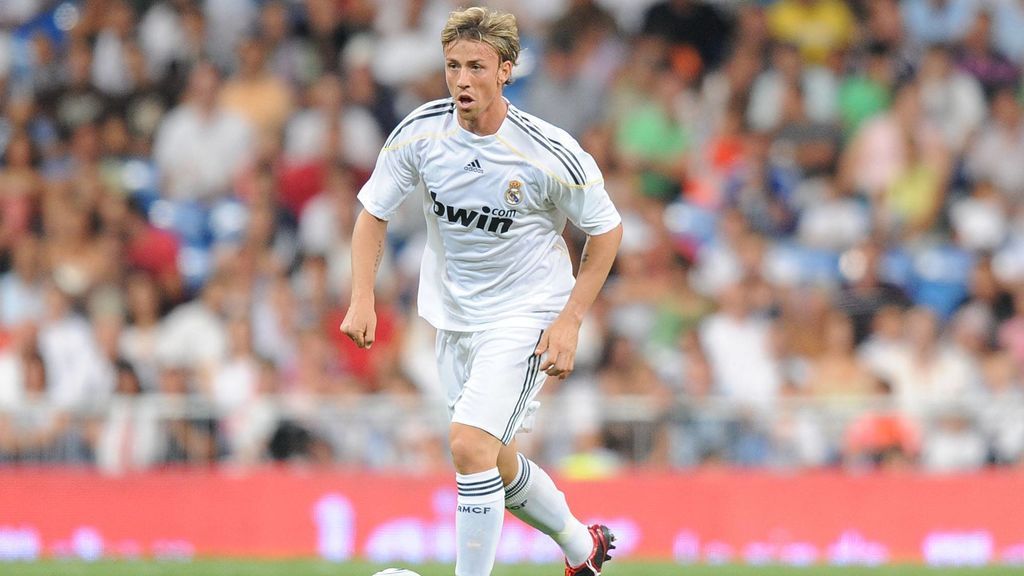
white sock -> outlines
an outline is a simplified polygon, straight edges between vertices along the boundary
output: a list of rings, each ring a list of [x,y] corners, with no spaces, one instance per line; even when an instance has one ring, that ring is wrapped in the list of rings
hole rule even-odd
[[[515,478],[505,489],[505,507],[515,516],[529,525],[552,537],[562,549],[569,564],[574,567],[583,564],[589,557],[593,548],[593,540],[586,526],[574,517],[569,509],[564,493],[559,490],[545,471],[521,454],[518,454],[519,470]]]
[[[468,475],[456,474],[458,491],[456,519],[457,553],[455,575],[460,576],[489,576],[493,567],[504,516],[503,502],[504,498],[504,487],[497,467],[485,471]]]

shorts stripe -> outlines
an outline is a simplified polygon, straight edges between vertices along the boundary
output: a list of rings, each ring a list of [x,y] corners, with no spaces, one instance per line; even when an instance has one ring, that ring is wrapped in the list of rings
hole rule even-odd
[[[511,440],[515,432],[515,424],[518,417],[526,407],[530,392],[533,387],[533,382],[539,370],[540,360],[540,355],[536,354],[532,352],[528,360],[528,369],[524,381],[522,390],[511,417],[500,440],[503,444],[507,445]],[[533,348],[534,351],[539,344],[543,335],[543,329],[539,334],[537,342]]]

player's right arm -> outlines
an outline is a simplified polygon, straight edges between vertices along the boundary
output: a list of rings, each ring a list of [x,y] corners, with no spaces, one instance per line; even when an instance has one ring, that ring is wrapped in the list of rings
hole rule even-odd
[[[450,103],[440,101],[425,105],[411,114],[395,129],[380,153],[373,173],[357,196],[363,207],[356,221],[352,237],[352,284],[349,308],[340,329],[361,348],[369,348],[375,340],[376,322],[374,288],[377,272],[384,254],[388,221],[419,181],[417,157],[413,145],[416,128],[423,126],[420,120],[437,116],[436,111],[446,110]],[[407,136],[405,140],[396,138],[400,132]]]
[[[361,348],[369,348],[375,340],[376,317],[375,313],[374,284],[385,248],[387,221],[379,218],[364,210],[357,217],[352,238],[352,284],[350,305],[340,329]]]

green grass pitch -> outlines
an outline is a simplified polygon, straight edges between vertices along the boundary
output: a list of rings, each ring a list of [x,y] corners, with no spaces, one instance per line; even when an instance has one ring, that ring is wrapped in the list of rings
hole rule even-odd
[[[108,561],[90,563],[77,561],[45,561],[33,563],[0,563],[0,573],[4,576],[369,576],[386,566],[361,563],[331,563],[316,561],[203,560],[186,562]],[[602,576],[962,576],[999,576],[1024,573],[1021,567],[998,567],[943,569],[906,565],[898,565],[881,568],[841,568],[818,566],[800,568],[778,567],[716,566],[686,566],[668,563],[621,562],[608,564]],[[559,565],[503,565],[495,568],[492,576],[561,576],[564,572]],[[404,566],[415,570],[423,576],[452,576],[453,566],[433,564],[421,566]]]

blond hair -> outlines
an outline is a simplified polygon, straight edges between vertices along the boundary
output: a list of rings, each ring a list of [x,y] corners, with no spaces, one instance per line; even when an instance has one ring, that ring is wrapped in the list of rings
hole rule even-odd
[[[507,61],[515,65],[520,51],[520,43],[515,15],[491,10],[481,7],[471,7],[461,11],[452,11],[441,34],[441,44],[445,49],[454,42],[465,39],[482,42],[490,46],[498,53],[500,63]]]

